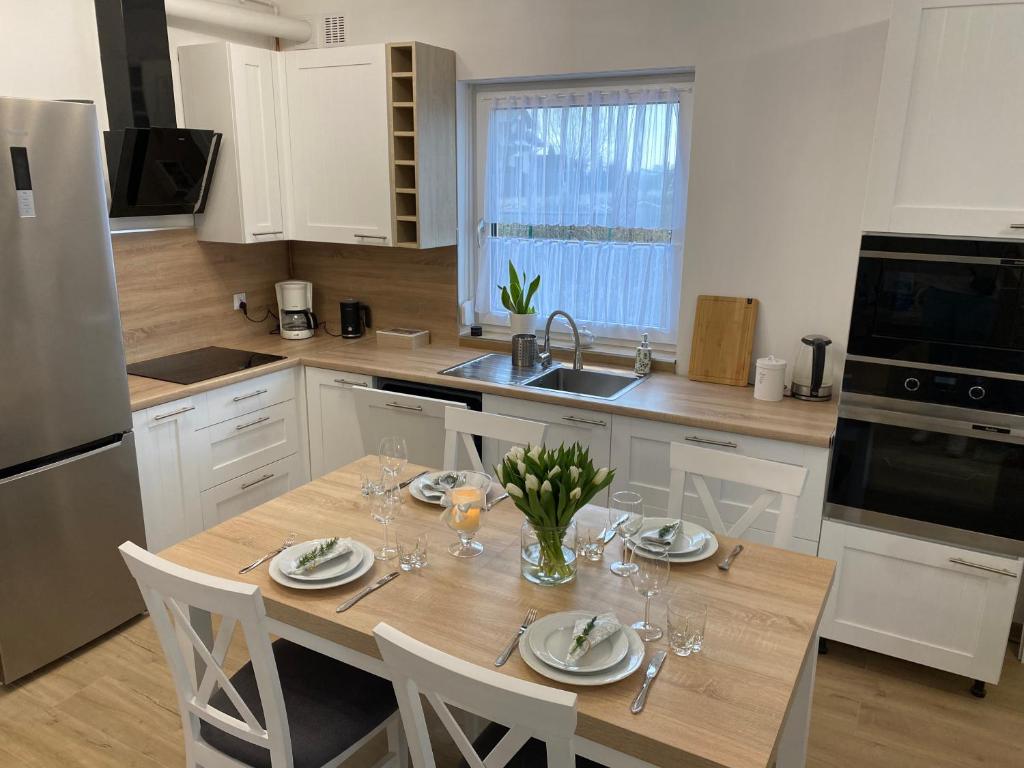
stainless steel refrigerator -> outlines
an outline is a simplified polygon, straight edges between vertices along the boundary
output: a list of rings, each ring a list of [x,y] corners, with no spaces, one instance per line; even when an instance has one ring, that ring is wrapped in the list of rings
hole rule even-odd
[[[144,610],[140,595],[116,548],[127,539],[144,545],[145,538],[103,177],[96,110],[92,104],[0,98],[0,363],[0,678],[6,684],[85,644]]]

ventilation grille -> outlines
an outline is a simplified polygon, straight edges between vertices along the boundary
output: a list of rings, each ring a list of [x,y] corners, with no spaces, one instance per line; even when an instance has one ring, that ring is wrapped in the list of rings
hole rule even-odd
[[[344,16],[323,16],[323,45],[326,47],[337,46],[345,43],[345,27]]]

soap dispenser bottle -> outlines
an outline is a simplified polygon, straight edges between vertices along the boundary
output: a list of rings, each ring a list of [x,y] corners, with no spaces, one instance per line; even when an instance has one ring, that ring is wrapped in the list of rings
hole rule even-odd
[[[641,343],[636,350],[635,359],[634,371],[637,376],[645,376],[651,373],[651,369],[652,353],[647,333],[643,333]]]

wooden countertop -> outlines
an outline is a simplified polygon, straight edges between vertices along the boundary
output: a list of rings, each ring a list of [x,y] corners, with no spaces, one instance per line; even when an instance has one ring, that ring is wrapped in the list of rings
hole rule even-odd
[[[247,338],[242,348],[286,356],[285,360],[191,385],[181,385],[133,376],[129,377],[132,410],[139,410],[291,366],[302,365],[428,383],[541,402],[569,405],[590,410],[828,448],[837,422],[836,402],[810,403],[787,398],[777,404],[753,400],[753,387],[735,387],[691,381],[684,377],[666,373],[653,373],[647,381],[614,401],[604,401],[441,375],[438,371],[484,354],[482,350],[450,345],[432,345],[416,350],[380,349],[373,338],[350,340],[320,336],[298,342],[269,337],[262,339]],[[584,351],[584,363],[589,368],[617,369],[589,365]]]
[[[537,607],[541,616],[562,610],[613,611],[626,623],[642,613],[642,601],[627,581],[611,574],[606,564],[580,563],[576,582],[555,588],[532,585],[520,576],[520,513],[507,499],[488,512],[477,538],[485,545],[482,556],[468,560],[452,559],[444,549],[456,536],[438,520],[437,508],[409,499],[397,526],[429,534],[429,563],[423,571],[404,575],[340,615],[333,608],[362,587],[395,567],[395,561],[377,564],[355,583],[320,591],[291,591],[270,579],[266,565],[240,577],[237,569],[280,543],[290,531],[301,541],[328,535],[351,536],[375,547],[383,531],[366,512],[359,488],[359,472],[378,460],[368,456],[186,540],[160,554],[171,561],[212,575],[259,585],[270,618],[379,659],[372,629],[381,620],[447,653],[488,668],[529,607]],[[630,715],[628,707],[639,686],[641,671],[617,683],[590,688],[556,685],[578,694],[578,735],[657,765],[699,768],[764,768],[772,763],[805,658],[815,651],[814,638],[834,574],[835,562],[744,541],[744,554],[727,574],[714,567],[731,548],[732,540],[721,536],[719,554],[701,563],[673,565],[668,585],[656,603],[655,621],[663,625],[665,596],[684,594],[709,606],[703,652],[687,658],[669,656],[640,716]],[[553,686],[515,654],[500,671],[516,678]],[[422,468],[409,465],[402,474],[409,477]]]

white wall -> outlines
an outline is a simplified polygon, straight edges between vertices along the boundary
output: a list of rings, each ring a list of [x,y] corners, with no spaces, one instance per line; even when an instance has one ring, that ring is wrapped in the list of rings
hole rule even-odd
[[[101,129],[108,129],[94,5],[93,0],[0,0],[0,96],[42,99],[91,99],[96,103]],[[177,116],[181,125],[182,109],[177,77],[176,46],[224,39],[264,47],[273,47],[274,39],[195,25],[168,28]],[[231,0],[224,0],[231,5],[237,5]]]
[[[680,321],[680,371],[686,371],[697,294],[752,295],[762,301],[754,354],[773,353],[792,361],[800,336],[811,331],[829,334],[842,352],[847,334],[869,151],[891,0],[431,0],[280,0],[282,12],[292,15],[332,12],[344,14],[349,43],[417,40],[455,49],[459,79],[474,80],[683,67],[696,67],[693,150]]]

